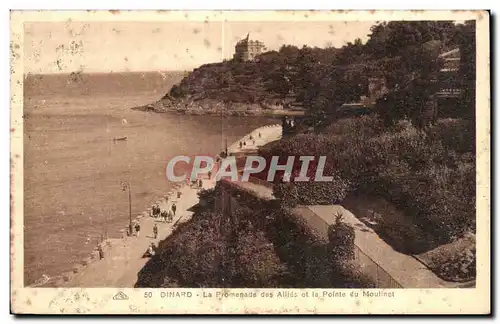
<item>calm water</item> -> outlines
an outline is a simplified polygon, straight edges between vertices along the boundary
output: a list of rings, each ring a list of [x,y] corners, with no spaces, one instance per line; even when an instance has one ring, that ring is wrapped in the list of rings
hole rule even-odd
[[[169,115],[134,111],[129,108],[157,100],[175,83],[181,79],[181,74],[137,73],[72,76],[62,75],[28,77],[25,83],[25,112],[24,168],[25,203],[24,208],[25,230],[25,283],[30,284],[45,274],[52,277],[71,269],[74,264],[85,258],[95,245],[96,239],[106,232],[112,237],[118,237],[118,231],[128,224],[128,195],[121,190],[120,181],[130,179],[132,186],[132,209],[134,217],[142,212],[152,203],[167,193],[171,186],[164,175],[165,166],[169,159],[176,155],[212,154],[222,151],[226,137],[229,144],[258,126],[277,122],[267,118],[227,118],[223,120],[219,117]],[[112,138],[127,136],[127,141],[114,143]]]

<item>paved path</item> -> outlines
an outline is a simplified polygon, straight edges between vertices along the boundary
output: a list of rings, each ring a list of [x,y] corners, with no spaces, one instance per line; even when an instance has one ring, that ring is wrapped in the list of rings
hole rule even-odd
[[[164,223],[148,215],[148,210],[138,221],[141,227],[140,237],[134,236],[108,240],[108,244],[103,244],[104,259],[95,259],[86,265],[79,268],[77,273],[70,274],[67,282],[61,280],[54,284],[58,287],[133,287],[137,281],[137,275],[149,259],[142,256],[151,242],[157,244],[172,233],[174,223],[188,221],[192,216],[191,208],[198,204],[199,200],[197,195],[199,188],[184,185],[163,199],[157,202],[162,210],[170,210],[172,202],[176,201],[177,211],[172,223]],[[260,127],[241,140],[248,142],[244,150],[253,149],[279,139],[281,135],[281,125]],[[205,178],[202,182],[205,189],[215,187],[215,179],[209,180]],[[228,148],[231,153],[241,152],[238,141]],[[156,222],[158,226],[158,237],[154,240],[153,233],[153,227]],[[181,198],[177,198],[177,191],[181,191]],[[249,139],[250,135],[255,139],[255,143]]]
[[[240,149],[239,144],[240,140],[234,143],[227,148],[230,153],[244,152],[247,150],[254,150],[261,146],[266,144],[280,139],[282,135],[282,129],[281,125],[277,124],[276,125],[272,125],[260,127],[256,129],[241,139],[242,144],[244,142],[247,144]],[[251,141],[250,137],[254,138]]]
[[[451,288],[455,286],[455,283],[447,282],[441,279],[421,263],[410,255],[407,255],[396,251],[376,234],[372,229],[368,227],[357,218],[348,210],[339,205],[332,205],[326,206],[314,205],[316,206],[299,207],[300,214],[322,234],[327,235],[328,225],[335,223],[335,215],[340,212],[343,216],[343,221],[353,226],[356,232],[355,243],[358,248],[382,268],[404,288]],[[315,216],[302,209],[309,209]]]
[[[164,223],[152,217],[144,217],[139,220],[141,227],[140,236],[126,237],[122,239],[114,239],[110,240],[111,246],[104,248],[104,259],[91,262],[86,268],[82,269],[81,273],[74,274],[70,281],[63,286],[70,287],[133,287],[137,280],[137,275],[149,259],[141,257],[151,242],[157,244],[171,234],[173,230],[173,226],[177,221],[182,222],[188,221],[191,217],[193,213],[190,209],[199,203],[197,193],[199,189],[185,185],[171,195],[166,203],[165,199],[159,201],[162,210],[169,210],[173,201],[175,201],[177,206],[177,211],[172,223]],[[214,180],[203,179],[203,189],[214,187],[215,183]],[[154,240],[153,233],[153,227],[155,223],[158,225],[158,237]],[[176,195],[177,191],[181,191],[181,198],[177,199]]]

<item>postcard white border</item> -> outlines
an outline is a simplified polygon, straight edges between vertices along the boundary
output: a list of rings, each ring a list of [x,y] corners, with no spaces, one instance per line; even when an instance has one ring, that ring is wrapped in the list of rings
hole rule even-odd
[[[19,313],[54,314],[202,314],[251,314],[255,313],[274,314],[364,314],[368,313],[389,314],[454,314],[469,313],[484,314],[490,311],[490,103],[489,42],[489,17],[487,12],[481,11],[309,11],[249,11],[245,12],[237,11],[192,11],[186,16],[184,11],[122,11],[118,13],[106,11],[49,11],[11,12],[11,280],[11,290],[12,311]],[[74,21],[203,21],[207,18],[212,21],[273,21],[394,20],[463,20],[476,19],[477,67],[477,89],[476,93],[477,131],[477,279],[475,289],[413,289],[395,290],[395,298],[304,298],[282,299],[250,298],[246,299],[228,298],[203,298],[203,291],[216,293],[220,289],[174,289],[189,292],[198,297],[170,300],[143,297],[145,292],[152,291],[159,294],[163,289],[121,289],[130,298],[124,302],[111,299],[120,289],[112,288],[23,288],[23,124],[22,120],[23,42],[23,23],[27,21],[64,21],[70,18]],[[299,294],[310,289],[296,290]],[[258,294],[266,289],[257,289]],[[346,290],[348,295],[354,290]]]

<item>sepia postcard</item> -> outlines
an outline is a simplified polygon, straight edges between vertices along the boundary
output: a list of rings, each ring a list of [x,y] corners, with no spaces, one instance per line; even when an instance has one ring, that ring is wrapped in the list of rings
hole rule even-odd
[[[11,11],[11,313],[24,314],[490,314],[490,301],[490,14],[483,11],[86,11]]]

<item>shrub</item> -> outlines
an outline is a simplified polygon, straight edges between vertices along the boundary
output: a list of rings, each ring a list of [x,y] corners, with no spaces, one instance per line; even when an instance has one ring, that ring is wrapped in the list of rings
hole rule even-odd
[[[347,136],[353,140],[358,139],[370,138],[379,135],[383,132],[384,126],[380,120],[376,115],[367,115],[358,117],[341,119],[331,124],[324,129],[323,133],[328,134],[342,136]]]
[[[162,253],[161,258],[166,260],[169,269],[168,273],[173,276],[183,285],[190,287],[207,287],[216,286],[220,275],[221,257],[224,253],[224,239],[214,225],[215,219],[222,216],[209,214],[204,216],[193,222],[181,232],[177,232],[176,236]]]
[[[298,205],[324,205],[337,204],[344,200],[350,188],[350,183],[334,174],[332,182],[317,182],[313,181],[299,182],[281,183],[273,185],[273,190],[274,196],[280,200],[282,206],[292,208]]]
[[[467,120],[455,119],[439,119],[437,123],[428,130],[429,135],[432,139],[441,141],[446,148],[461,153],[474,152],[475,140],[475,131],[474,124]]]
[[[405,211],[415,222],[423,227],[428,232],[434,233],[434,235],[444,241],[448,241],[459,235],[468,229],[475,227],[475,202],[474,198],[475,174],[473,166],[463,166],[457,169],[451,169],[445,166],[435,165],[413,173],[407,164],[393,162],[391,167],[381,173],[380,186],[390,199]]]
[[[232,281],[246,287],[274,287],[279,286],[280,277],[282,276],[286,268],[275,253],[273,245],[267,238],[264,232],[253,228],[248,229],[239,233],[235,248],[234,256],[235,276]]]
[[[419,170],[435,164],[442,164],[445,159],[444,149],[440,141],[432,141],[425,132],[409,125],[400,131],[392,133],[386,139],[391,142],[390,149],[387,153],[390,154],[392,159],[398,159],[406,162],[415,170]]]
[[[346,223],[342,221],[342,214],[337,214],[335,219],[335,223],[329,226],[328,230],[329,246],[329,250],[331,259],[335,267],[341,267],[350,261],[354,259],[354,248],[355,230],[351,225]]]
[[[462,277],[468,279],[476,277],[476,253],[475,249],[466,249],[468,250],[461,251],[453,256],[453,258],[444,263],[437,265],[437,269],[434,271],[438,271],[441,275],[449,280],[463,281]]]
[[[210,212],[204,212],[195,215],[190,222],[184,224],[165,241],[160,244],[160,254],[150,260],[139,276],[138,286],[145,286],[152,287],[157,286],[210,287],[273,287],[281,285],[280,281],[286,267],[276,255],[273,245],[262,230],[258,228],[251,222],[253,218],[250,213],[243,210],[236,210],[235,222],[230,222],[221,214]]]
[[[349,259],[353,254],[346,251],[352,251],[354,234],[343,224],[336,227],[339,239],[332,240],[342,244],[347,243],[341,253],[333,252],[332,245],[322,238],[314,234],[305,222],[293,213],[285,210],[275,212],[273,226],[268,226],[270,238],[280,259],[286,263],[292,279],[291,287],[306,287],[367,288],[374,286],[372,280],[361,273],[357,266],[349,262],[340,261]]]
[[[292,208],[296,206],[299,202],[299,196],[297,188],[294,183],[278,183],[273,186],[273,193],[276,198],[279,199],[281,206],[287,208]]]
[[[215,189],[211,188],[212,189],[202,189],[198,192],[198,196],[200,203],[202,203],[206,206],[213,206],[215,202]]]
[[[293,155],[327,156],[326,170],[335,177],[332,183],[296,183],[293,194],[289,191],[285,193],[286,187],[276,189],[276,193],[293,197],[297,204],[329,204],[341,202],[347,193],[358,190],[373,195],[381,195],[399,207],[413,223],[434,236],[439,241],[449,241],[466,230],[475,228],[475,157],[467,144],[471,137],[466,132],[469,126],[468,122],[442,121],[437,125],[446,124],[445,130],[439,131],[434,127],[425,131],[415,127],[407,120],[398,121],[391,128],[384,132],[380,131],[380,123],[372,122],[373,117],[364,117],[338,121],[326,128],[324,134],[303,134],[274,143],[261,152],[264,156],[277,155],[283,158]],[[402,235],[409,238],[419,230]],[[458,144],[453,140],[458,138]]]
[[[344,200],[350,188],[350,185],[348,181],[341,178],[337,175],[334,175],[332,182],[316,182],[312,181],[304,182],[296,182],[297,191],[299,204],[306,205],[324,205],[337,204]]]

